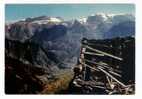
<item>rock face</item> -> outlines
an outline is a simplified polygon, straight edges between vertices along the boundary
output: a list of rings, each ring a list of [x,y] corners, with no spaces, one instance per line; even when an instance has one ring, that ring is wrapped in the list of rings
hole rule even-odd
[[[23,43],[23,42],[12,40],[10,40],[6,39],[5,42],[5,52],[6,56],[21,60],[22,61],[28,64],[36,65],[37,66],[41,66],[45,67],[45,70],[47,66],[48,68],[48,65],[52,65],[56,63],[57,62],[59,61],[55,58],[54,59],[54,61],[52,57],[53,57],[57,57],[55,55],[50,52],[50,53],[42,47],[39,45],[35,43],[31,42],[28,41]],[[47,56],[51,56],[51,55],[53,56],[50,58]]]
[[[44,83],[45,84],[46,84],[50,78],[54,79],[53,75],[53,71],[54,72],[58,71],[58,68],[55,63],[59,61],[55,59],[57,58],[51,52],[49,53],[43,49],[40,45],[33,43],[26,41],[28,42],[23,42],[12,40],[10,40],[6,39],[5,42],[5,66],[5,82],[6,89],[5,90],[7,94],[20,93],[36,93],[42,90],[43,90]],[[47,58],[50,56],[52,56],[51,58]],[[53,56],[54,58],[54,59],[52,58]]]

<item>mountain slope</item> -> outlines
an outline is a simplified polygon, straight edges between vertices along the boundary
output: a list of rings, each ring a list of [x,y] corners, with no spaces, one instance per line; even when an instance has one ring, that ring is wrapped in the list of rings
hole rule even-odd
[[[105,33],[105,37],[108,38],[121,37],[131,36],[135,35],[135,22],[133,21],[124,21],[126,22],[122,22],[118,24],[113,26],[114,27],[109,28],[111,29]]]
[[[54,54],[59,62],[59,66],[63,67],[75,65],[76,61],[77,63],[77,58],[79,54],[80,46],[80,42],[82,38],[95,39],[102,39],[129,36],[133,36],[135,33],[135,18],[133,15],[129,14],[121,14],[117,15],[113,14],[106,14],[100,13],[102,14],[97,14],[89,16],[85,18],[78,19],[72,20],[68,20],[64,21],[62,18],[58,17],[53,17],[43,16],[32,18],[28,18],[22,21],[21,21],[7,25],[6,26],[6,38],[13,40],[18,40],[24,42],[24,41],[28,41],[36,43],[40,45],[46,50]],[[49,56],[52,57],[52,55]]]

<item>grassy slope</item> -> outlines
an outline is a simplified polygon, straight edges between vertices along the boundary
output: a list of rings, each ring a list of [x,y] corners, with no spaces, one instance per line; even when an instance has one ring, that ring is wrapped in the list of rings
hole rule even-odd
[[[46,86],[45,84],[44,90],[40,93],[43,94],[56,94],[63,93],[61,91],[67,90],[70,82],[72,80],[73,76],[73,72],[70,70],[62,70],[57,74],[56,75],[57,79],[54,79],[56,80],[49,82]]]

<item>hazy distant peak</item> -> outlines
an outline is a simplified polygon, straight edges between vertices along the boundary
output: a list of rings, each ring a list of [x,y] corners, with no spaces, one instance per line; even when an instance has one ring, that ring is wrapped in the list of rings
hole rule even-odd
[[[81,23],[86,23],[87,19],[86,17],[81,17],[83,18],[79,18],[78,21]]]

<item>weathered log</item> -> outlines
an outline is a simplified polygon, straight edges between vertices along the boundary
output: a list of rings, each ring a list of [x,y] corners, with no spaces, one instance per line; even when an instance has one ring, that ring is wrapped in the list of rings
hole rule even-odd
[[[110,70],[109,71],[110,73],[115,75],[121,77],[121,75],[117,73],[110,69],[107,65],[103,65],[99,63],[95,62],[85,59],[84,60],[84,61],[94,64],[97,66],[101,66],[106,68]]]
[[[100,54],[91,52],[83,52],[83,54],[91,55],[100,56],[104,56],[104,54]]]
[[[121,58],[108,53],[95,49],[87,45],[82,46],[91,50],[105,55],[118,60],[122,61],[124,59]]]
[[[99,67],[97,68],[102,71],[104,73],[110,77],[115,81],[124,87],[128,87],[127,86],[118,80],[106,71]]]

